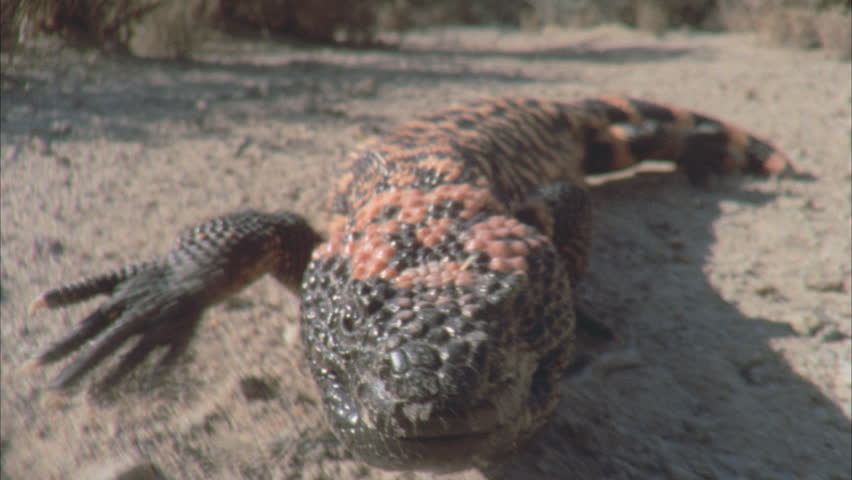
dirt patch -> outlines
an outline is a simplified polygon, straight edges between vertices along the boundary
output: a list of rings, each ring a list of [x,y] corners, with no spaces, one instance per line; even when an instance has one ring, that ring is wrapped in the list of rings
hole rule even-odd
[[[108,398],[78,392],[60,399],[44,389],[55,368],[24,373],[19,366],[84,315],[95,303],[27,318],[27,302],[49,286],[166,251],[182,227],[236,208],[292,209],[320,227],[326,220],[322,205],[340,160],[360,141],[414,115],[485,95],[524,94],[566,99],[602,93],[623,93],[691,107],[735,122],[775,141],[812,179],[723,179],[706,189],[691,189],[680,175],[655,170],[595,187],[596,232],[591,274],[581,288],[585,304],[619,336],[606,352],[589,355],[583,368],[564,379],[562,404],[550,425],[518,455],[492,470],[463,472],[445,478],[559,478],[569,471],[577,478],[850,478],[850,193],[850,66],[815,54],[758,47],[753,36],[670,35],[661,40],[617,28],[523,34],[489,29],[441,30],[408,36],[400,51],[357,51],[229,41],[211,45],[190,63],[143,61],[61,49],[4,57],[2,84],[2,202],[0,322],[2,478],[113,478],[126,471],[169,478],[432,478],[426,473],[382,472],[359,464],[328,434],[314,387],[304,368],[297,324],[298,299],[272,281],[264,280],[209,313],[183,364],[169,374],[145,367]]]

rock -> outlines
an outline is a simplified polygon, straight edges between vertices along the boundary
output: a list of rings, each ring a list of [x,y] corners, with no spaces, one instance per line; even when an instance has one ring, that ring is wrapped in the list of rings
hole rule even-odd
[[[248,401],[264,400],[270,400],[276,397],[277,393],[277,382],[256,376],[249,376],[240,379],[240,390]]]

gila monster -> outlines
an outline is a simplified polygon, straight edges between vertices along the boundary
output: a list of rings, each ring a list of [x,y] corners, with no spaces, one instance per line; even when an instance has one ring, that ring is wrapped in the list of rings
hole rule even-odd
[[[501,98],[457,106],[407,123],[355,152],[328,199],[333,218],[324,237],[297,214],[244,211],[212,219],[182,234],[172,252],[160,258],[49,290],[35,300],[32,309],[61,307],[104,293],[110,297],[66,336],[33,359],[38,366],[60,360],[92,341],[52,382],[53,388],[69,389],[132,336],[139,340],[97,385],[111,387],[159,347],[168,347],[162,361],[170,363],[186,348],[204,310],[268,273],[301,295],[301,332],[309,368],[318,387],[330,426],[340,440],[364,462],[387,469],[451,470],[486,464],[508,454],[541,427],[558,403],[558,381],[571,360],[577,320],[574,289],[585,270],[590,238],[590,202],[583,175],[624,169],[650,158],[676,162],[694,184],[702,184],[710,174],[737,171],[766,174],[792,170],[788,158],[772,145],[726,122],[672,106],[624,97],[597,97],[567,103],[528,98]]]

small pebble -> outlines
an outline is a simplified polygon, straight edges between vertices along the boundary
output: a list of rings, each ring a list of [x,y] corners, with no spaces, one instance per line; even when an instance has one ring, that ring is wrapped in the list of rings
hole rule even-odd
[[[240,390],[248,401],[267,400],[275,399],[277,392],[277,386],[275,382],[256,376],[249,376],[240,379]]]

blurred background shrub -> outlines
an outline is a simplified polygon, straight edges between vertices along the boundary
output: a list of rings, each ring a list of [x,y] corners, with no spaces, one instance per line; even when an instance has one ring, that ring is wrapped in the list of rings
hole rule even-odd
[[[411,29],[439,25],[502,25],[534,30],[552,25],[582,27],[615,22],[660,34],[673,29],[687,28],[709,31],[756,31],[769,41],[804,48],[827,48],[849,60],[852,47],[852,0],[473,0],[461,2],[453,0],[30,0],[0,0],[0,38],[5,49],[41,34],[55,34],[67,40],[148,57],[171,58],[188,57],[207,32],[214,31],[260,35],[281,34],[305,41],[366,46],[376,42],[380,31],[404,32]]]

